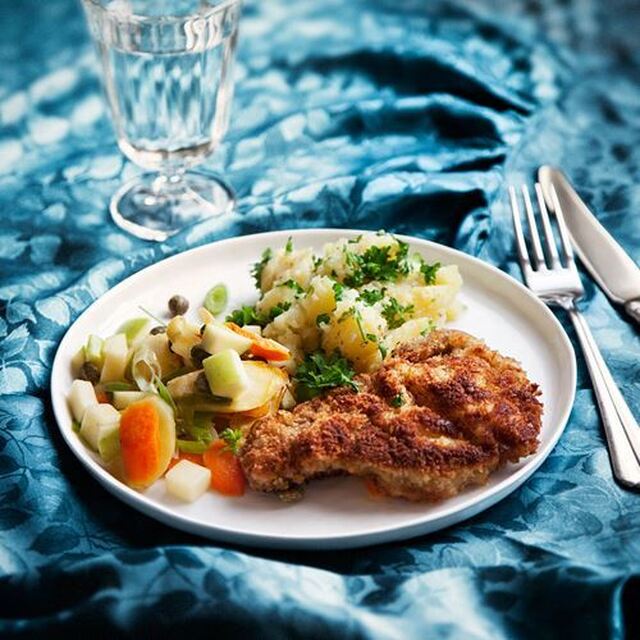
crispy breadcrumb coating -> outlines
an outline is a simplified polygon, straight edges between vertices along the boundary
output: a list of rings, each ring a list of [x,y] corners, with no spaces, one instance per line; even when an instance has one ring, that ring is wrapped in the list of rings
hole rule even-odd
[[[381,493],[416,501],[436,501],[453,496],[466,487],[485,483],[491,473],[508,462],[514,462],[536,451],[541,424],[542,410],[539,387],[530,381],[517,362],[490,349],[480,340],[460,331],[438,329],[427,336],[398,347],[375,373],[356,376],[359,392],[341,388],[285,411],[263,418],[253,425],[239,456],[251,488],[265,492],[287,492],[316,477],[345,474],[363,477]]]

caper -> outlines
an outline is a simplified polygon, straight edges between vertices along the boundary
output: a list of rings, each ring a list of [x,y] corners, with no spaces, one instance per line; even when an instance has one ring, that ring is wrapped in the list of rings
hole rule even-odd
[[[80,371],[79,378],[83,380],[87,380],[93,384],[97,384],[100,379],[100,371],[93,363],[89,362],[85,362],[82,366]]]
[[[170,298],[168,304],[169,310],[172,316],[183,315],[186,313],[189,307],[189,303],[187,299],[183,296],[179,295],[175,295]]]
[[[205,358],[209,357],[210,354],[198,345],[191,347],[190,356],[193,362],[194,366],[198,367],[198,368],[202,366],[202,362]]]
[[[200,374],[196,379],[195,386],[196,390],[202,393],[206,394],[210,394],[210,389],[208,381],[204,373],[200,373]]]
[[[166,333],[166,326],[159,325],[154,327],[150,330],[150,334],[153,335],[162,334]]]

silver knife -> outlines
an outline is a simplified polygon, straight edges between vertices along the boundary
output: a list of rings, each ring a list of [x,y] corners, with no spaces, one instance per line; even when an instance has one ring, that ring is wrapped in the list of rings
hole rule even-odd
[[[545,165],[538,169],[538,180],[541,184],[547,206],[552,210],[551,185],[555,188],[562,211],[571,236],[571,240],[582,262],[607,296],[615,303],[622,305],[629,316],[640,325],[640,270],[638,266],[599,222],[576,192],[561,170]]]

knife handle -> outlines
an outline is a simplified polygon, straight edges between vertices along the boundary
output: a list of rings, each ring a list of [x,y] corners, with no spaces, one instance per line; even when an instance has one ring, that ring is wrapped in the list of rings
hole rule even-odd
[[[583,351],[599,407],[607,441],[614,474],[623,485],[640,489],[640,430],[636,421],[613,378],[603,358],[584,317],[573,305],[568,311]]]
[[[640,299],[635,299],[629,301],[625,303],[624,307],[627,314],[640,326]]]

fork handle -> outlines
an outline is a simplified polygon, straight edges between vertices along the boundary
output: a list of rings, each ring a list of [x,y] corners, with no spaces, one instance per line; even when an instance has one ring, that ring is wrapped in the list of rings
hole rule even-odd
[[[606,364],[584,317],[573,305],[568,311],[582,348],[593,385],[605,430],[612,465],[615,476],[622,484],[632,487],[640,487],[640,430],[636,421],[613,378]]]

